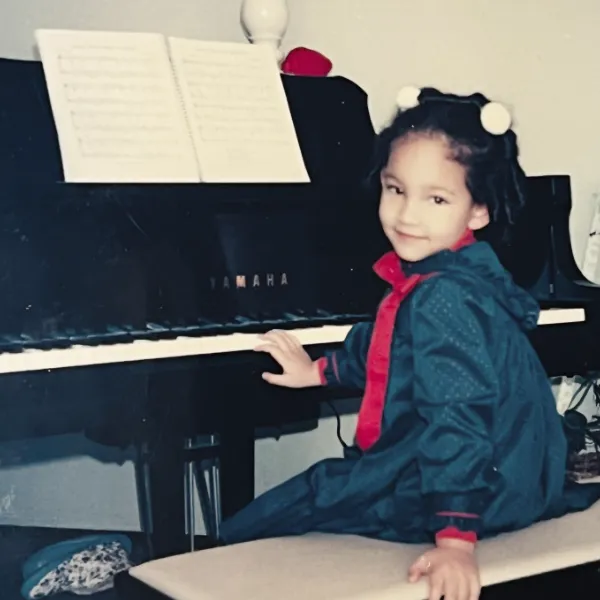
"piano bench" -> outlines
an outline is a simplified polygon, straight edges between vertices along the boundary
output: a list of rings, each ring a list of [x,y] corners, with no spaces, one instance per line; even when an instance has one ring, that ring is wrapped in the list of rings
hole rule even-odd
[[[428,597],[426,581],[411,585],[406,581],[409,565],[428,547],[393,543],[345,535],[310,534],[305,536],[271,539],[212,549],[153,561],[134,567],[116,580],[119,600],[279,600],[423,600]],[[600,579],[595,561],[600,560],[600,502],[587,511],[536,524],[525,530],[481,541],[477,547],[483,587],[482,598],[535,599],[557,594],[557,587],[562,586],[570,597],[576,597],[573,587],[597,591]],[[571,569],[578,565],[587,565],[583,568]],[[595,588],[589,581],[595,578]]]

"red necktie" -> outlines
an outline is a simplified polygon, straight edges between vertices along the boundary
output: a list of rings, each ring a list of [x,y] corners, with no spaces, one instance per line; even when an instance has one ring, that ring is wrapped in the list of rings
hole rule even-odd
[[[370,448],[380,437],[382,416],[385,403],[390,366],[390,356],[397,312],[402,302],[420,281],[432,275],[433,273],[425,275],[414,274],[407,277],[402,269],[399,257],[393,252],[388,252],[377,261],[373,268],[377,275],[392,286],[392,290],[380,304],[376,317],[368,352],[366,367],[367,373],[365,390],[359,413],[355,437],[357,445],[363,450]],[[451,250],[457,250],[476,241],[469,229]]]

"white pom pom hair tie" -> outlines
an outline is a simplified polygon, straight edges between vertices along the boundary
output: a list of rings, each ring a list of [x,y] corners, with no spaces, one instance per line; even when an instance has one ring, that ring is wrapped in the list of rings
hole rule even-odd
[[[503,105],[497,102],[489,102],[481,109],[480,116],[482,128],[492,135],[503,135],[511,128],[512,122],[512,118],[507,108]],[[408,110],[418,106],[421,89],[415,86],[406,86],[401,88],[397,95],[396,100],[397,107],[401,110]]]
[[[481,123],[484,129],[489,133],[493,135],[503,135],[511,128],[512,120],[510,113],[504,105],[496,102],[490,102],[481,109]]]
[[[420,88],[413,86],[404,86],[398,93],[396,98],[396,102],[399,109],[403,110],[407,110],[415,107],[419,105],[419,97],[421,92]]]

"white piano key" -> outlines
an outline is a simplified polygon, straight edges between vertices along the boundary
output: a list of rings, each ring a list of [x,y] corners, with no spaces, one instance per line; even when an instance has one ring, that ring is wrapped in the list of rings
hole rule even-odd
[[[538,325],[568,324],[570,323],[585,322],[585,308],[570,308],[566,309],[549,309],[540,311],[540,316],[538,320]]]
[[[233,334],[207,337],[179,337],[174,339],[154,341],[144,340],[109,345],[87,346],[79,344],[71,347],[49,350],[29,350],[19,353],[8,353],[0,354],[0,374],[58,369],[107,364],[111,364],[230,353],[253,350],[261,341],[257,334]],[[334,326],[335,325],[292,330],[291,333],[296,336],[303,345],[317,345],[343,342],[351,327],[350,325]],[[549,325],[581,322],[585,321],[585,312],[583,308],[543,310],[540,315],[539,325]]]

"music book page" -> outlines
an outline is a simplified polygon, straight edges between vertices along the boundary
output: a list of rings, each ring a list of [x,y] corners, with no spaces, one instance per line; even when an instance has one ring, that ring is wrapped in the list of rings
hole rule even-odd
[[[182,98],[197,154],[201,180],[206,182],[241,183],[275,183],[308,182],[309,178],[303,159],[277,64],[270,48],[258,45],[199,41],[169,37],[171,60]]]
[[[38,30],[36,34],[60,145],[65,181],[117,183],[122,182],[150,183],[173,182],[199,182],[199,172],[193,144],[176,86],[164,36],[146,33],[84,31]]]

